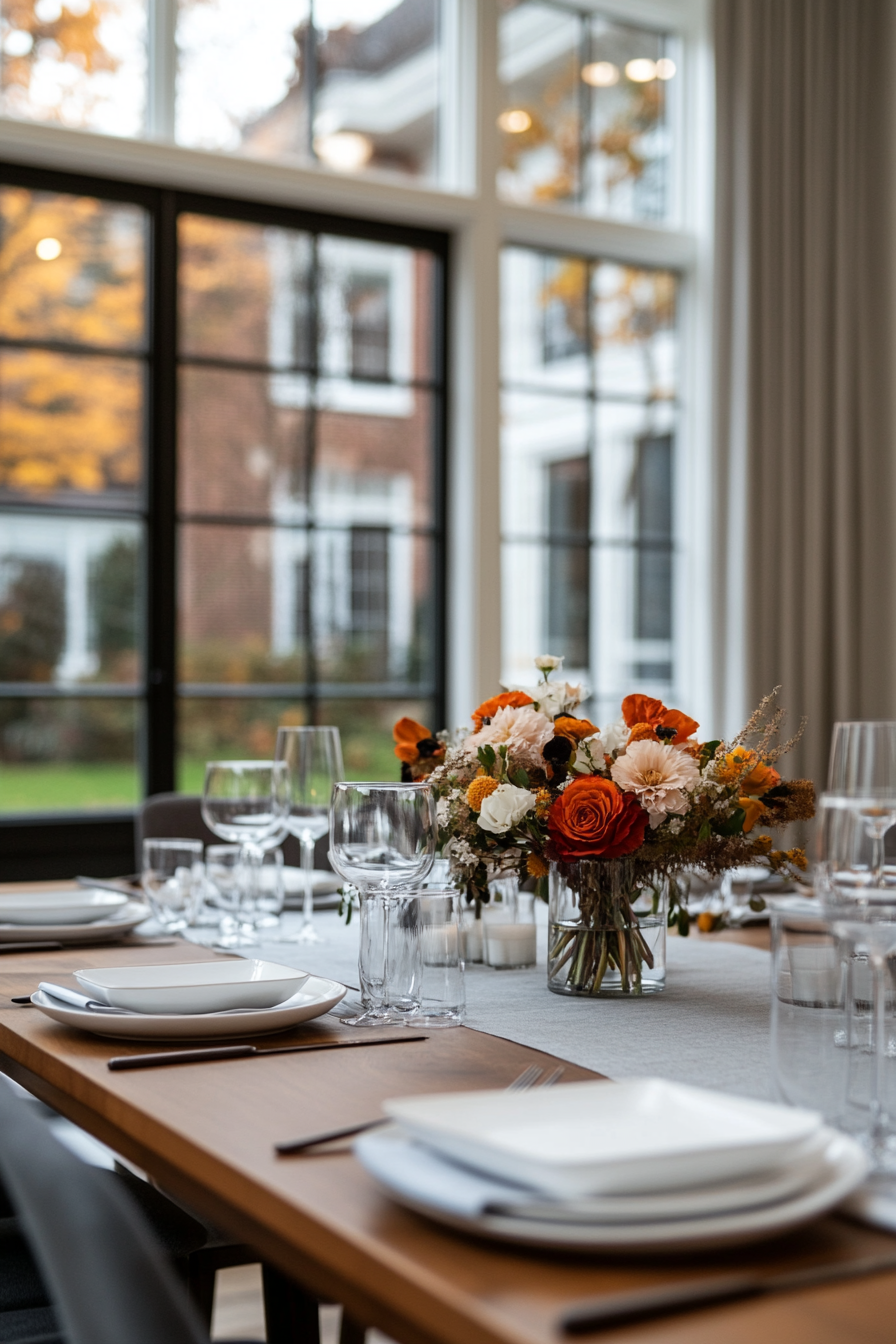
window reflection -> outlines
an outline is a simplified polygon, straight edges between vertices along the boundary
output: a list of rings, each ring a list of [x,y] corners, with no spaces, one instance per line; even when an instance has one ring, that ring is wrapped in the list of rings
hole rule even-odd
[[[672,214],[669,194],[671,145],[669,96],[676,70],[673,40],[666,34],[532,0],[506,4],[500,22],[499,74],[503,100],[498,125],[502,153],[497,185],[503,194],[514,201],[576,204],[595,213],[622,219],[665,220]]]
[[[526,683],[534,646],[565,657],[567,672],[583,676],[592,687],[591,717],[618,713],[619,698],[633,688],[668,697],[674,681],[672,614],[674,591],[674,465],[676,416],[676,277],[671,273],[508,248],[504,254],[502,500],[505,682]]]

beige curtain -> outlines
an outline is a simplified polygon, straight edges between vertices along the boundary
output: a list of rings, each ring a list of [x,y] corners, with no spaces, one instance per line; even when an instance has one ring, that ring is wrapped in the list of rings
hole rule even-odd
[[[838,718],[896,717],[896,661],[894,657],[896,524],[890,311],[892,305],[889,167],[895,151],[888,94],[893,78],[888,0],[715,0],[717,97],[715,421],[717,476],[717,695],[729,718],[778,683],[793,720],[807,714],[810,729],[786,771],[824,782],[831,725]]]

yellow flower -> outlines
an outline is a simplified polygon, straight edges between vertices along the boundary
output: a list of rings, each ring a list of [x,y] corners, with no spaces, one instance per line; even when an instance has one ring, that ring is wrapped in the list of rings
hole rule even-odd
[[[540,816],[544,815],[549,811],[552,801],[552,796],[550,792],[547,788],[540,788],[536,794],[536,814]]]
[[[490,776],[478,776],[470,783],[466,795],[467,804],[474,812],[479,812],[484,801],[490,795],[499,787],[499,781]]]
[[[539,855],[531,854],[527,860],[527,870],[530,876],[534,878],[541,878],[546,876],[549,870],[548,865]]]
[[[800,870],[805,871],[807,867],[807,858],[805,852],[802,848],[793,848],[785,852],[787,858],[792,865]]]
[[[739,806],[745,811],[745,818],[742,829],[744,834],[749,833],[764,810],[763,804],[756,800],[742,795],[738,800]]]

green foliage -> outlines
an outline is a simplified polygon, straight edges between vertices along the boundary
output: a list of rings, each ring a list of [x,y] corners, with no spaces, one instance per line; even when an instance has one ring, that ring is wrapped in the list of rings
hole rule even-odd
[[[517,767],[509,773],[509,778],[512,783],[521,788],[529,788],[530,783],[529,774],[521,767]]]
[[[491,773],[496,761],[496,755],[494,749],[489,743],[478,748],[477,755],[480,763],[487,772]]]
[[[712,828],[717,835],[728,837],[741,834],[746,816],[745,810],[737,806],[728,818],[714,822]]]

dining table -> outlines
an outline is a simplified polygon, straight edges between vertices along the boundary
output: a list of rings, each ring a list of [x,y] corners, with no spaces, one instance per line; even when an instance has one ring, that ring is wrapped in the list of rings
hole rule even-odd
[[[91,1036],[53,1021],[32,1006],[10,1002],[49,980],[76,988],[75,969],[207,960],[225,954],[184,940],[133,939],[125,943],[3,953],[0,957],[0,1070],[141,1170],[163,1189],[290,1276],[317,1298],[342,1303],[355,1320],[379,1329],[403,1344],[556,1344],[565,1338],[561,1319],[574,1305],[622,1291],[634,1292],[747,1270],[764,1277],[806,1267],[836,1270],[867,1257],[888,1257],[896,1265],[896,1238],[836,1214],[757,1246],[646,1258],[525,1248],[453,1231],[394,1203],[360,1165],[349,1147],[280,1157],[277,1143],[377,1118],[387,1097],[505,1087],[530,1065],[565,1069],[558,1086],[604,1075],[575,1061],[562,1034],[544,1049],[488,1031],[486,1022],[431,1032],[398,1048],[329,1050],[200,1062],[161,1068],[111,1071],[110,1057],[178,1047]],[[879,1273],[674,1313],[601,1330],[583,1338],[689,1344],[811,1344],[881,1344],[892,1339],[896,1312],[896,1267]],[[363,1035],[330,1015],[252,1043],[261,1047]],[[760,953],[767,931],[751,931],[739,941]],[[738,945],[737,934],[707,936],[708,946]],[[491,972],[514,994],[514,976]],[[406,1028],[377,1028],[378,1039]],[[295,964],[303,948],[286,944]],[[314,956],[323,965],[327,948],[321,944]]]

